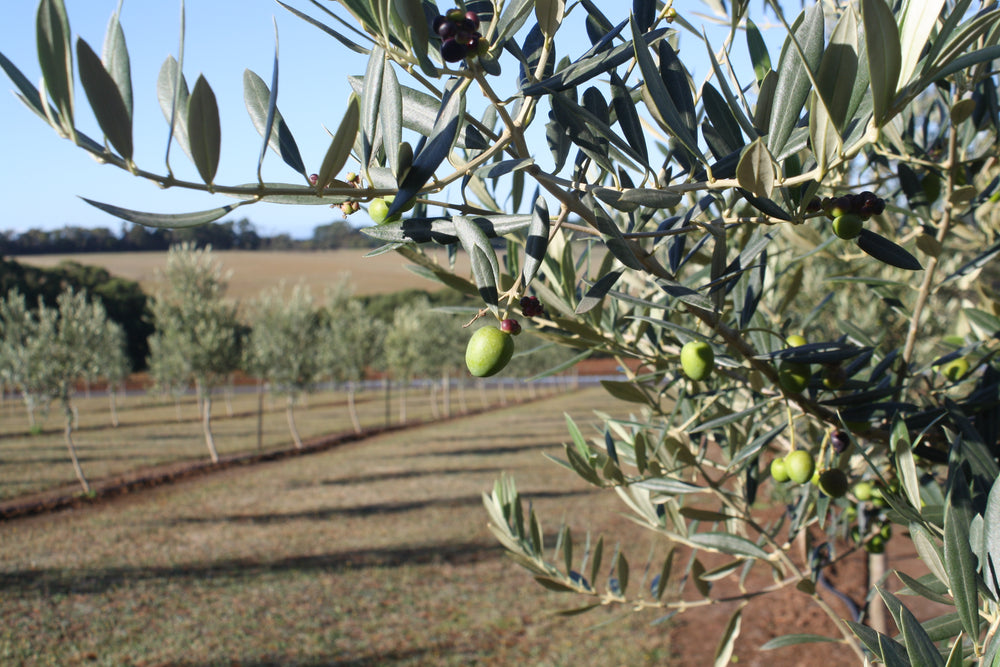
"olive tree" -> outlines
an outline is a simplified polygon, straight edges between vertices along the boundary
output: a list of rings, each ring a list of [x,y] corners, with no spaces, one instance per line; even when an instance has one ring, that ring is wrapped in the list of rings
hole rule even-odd
[[[348,409],[354,431],[359,434],[362,430],[356,404],[357,385],[364,380],[369,369],[374,367],[382,360],[386,327],[382,321],[369,313],[362,302],[353,297],[345,284],[327,290],[325,305],[326,322],[321,357],[330,378],[334,381],[346,384],[348,395]]]
[[[283,284],[264,291],[252,305],[250,311],[250,332],[244,348],[244,366],[252,376],[266,379],[272,390],[286,395],[286,418],[295,447],[302,448],[302,441],[295,423],[294,405],[302,394],[311,391],[325,371],[323,360],[324,326],[322,311],[315,302],[307,286],[298,284],[288,293]]]
[[[0,350],[5,376],[23,393],[31,415],[34,404],[58,401],[63,409],[65,422],[64,437],[74,471],[85,493],[92,489],[82,469],[73,435],[76,416],[72,399],[77,383],[88,377],[110,377],[105,373],[124,356],[124,333],[120,326],[108,319],[100,300],[90,300],[85,293],[70,289],[59,294],[55,308],[48,306],[40,299],[35,309],[28,310],[23,296],[16,292],[9,293],[0,306],[0,329],[3,333],[3,342]]]
[[[579,553],[567,523],[550,554],[536,512],[525,509],[512,479],[502,479],[484,499],[493,531],[506,549],[546,587],[572,597],[575,613],[607,604],[672,614],[719,601],[711,582],[728,577],[751,584],[758,569],[772,575],[736,596],[743,600],[795,586],[831,618],[839,641],[859,657],[891,664],[996,664],[1000,650],[999,382],[995,354],[1000,308],[996,290],[1000,185],[996,62],[1000,55],[1000,8],[967,0],[808,2],[796,17],[771,1],[767,18],[785,30],[780,51],[767,45],[745,2],[727,3],[726,34],[715,43],[667,2],[638,0],[606,12],[591,0],[480,0],[449,9],[424,0],[344,0],[336,21],[288,8],[333,36],[331,47],[367,54],[367,71],[350,77],[346,107],[321,165],[310,175],[277,108],[277,86],[247,74],[245,104],[262,137],[261,161],[270,146],[300,177],[297,183],[215,184],[220,145],[214,96],[203,78],[189,92],[179,62],[169,57],[158,84],[174,140],[187,149],[205,183],[183,182],[134,164],[126,100],[131,92],[124,41],[112,35],[105,63],[78,39],[79,75],[105,139],[86,138],[75,127],[68,23],[61,1],[42,0],[39,14],[42,91],[1,60],[27,106],[82,149],[156,183],[227,194],[248,202],[308,203],[321,196],[349,211],[364,203],[378,226],[368,231],[424,273],[483,300],[477,315],[496,327],[509,318],[584,357],[600,352],[617,360],[623,376],[603,386],[638,412],[628,420],[608,418],[593,439],[572,424],[563,465],[596,487],[616,491],[636,520],[661,539],[666,554],[641,569],[660,573],[638,586],[626,544],[607,561],[600,539]],[[911,540],[930,573],[919,578],[900,571],[904,596],[873,588],[902,632],[896,637],[865,623],[876,602],[843,619],[821,597],[826,569],[859,549],[883,550],[890,523]],[[177,217],[94,204],[116,216],[151,225],[207,223],[224,216],[235,204]],[[438,243],[467,252],[472,272],[463,276],[424,248]],[[918,622],[903,597],[945,601],[955,612]],[[741,625],[741,606],[721,635],[715,664],[728,662]],[[507,345],[477,348],[474,368],[499,372]],[[582,14],[589,48],[566,47],[566,26]],[[754,505],[762,493],[784,499],[791,510],[776,518]],[[692,75],[688,49],[707,54],[709,74],[701,80]],[[818,639],[794,635],[769,641],[769,648]],[[738,73],[733,61],[750,62],[753,71]],[[338,177],[348,163],[357,175]]]
[[[193,381],[198,395],[203,432],[211,460],[217,462],[219,457],[211,427],[212,390],[240,366],[243,328],[237,317],[237,304],[225,297],[228,282],[221,265],[213,256],[210,247],[198,249],[189,244],[180,244],[170,248],[163,274],[165,286],[156,294],[151,309],[156,330],[150,340],[150,368],[168,386],[176,386],[181,379],[187,384]]]
[[[39,408],[47,410],[49,396],[43,391],[44,369],[44,349],[52,342],[46,337],[53,332],[41,326],[37,313],[30,308],[24,296],[18,290],[11,290],[0,303],[0,370],[5,382],[13,386],[21,395],[25,405],[30,427],[34,429],[37,425],[37,413]]]

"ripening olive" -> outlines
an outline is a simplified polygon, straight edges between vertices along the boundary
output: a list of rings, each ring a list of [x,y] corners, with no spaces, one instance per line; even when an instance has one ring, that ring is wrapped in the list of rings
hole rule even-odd
[[[804,450],[796,450],[787,454],[784,460],[785,468],[790,480],[799,484],[804,484],[810,481],[815,471],[815,462],[813,456],[808,452]]]
[[[827,495],[833,498],[838,498],[844,496],[848,489],[849,483],[846,474],[841,470],[837,468],[831,468],[820,473],[819,485],[820,489]]]
[[[487,326],[477,330],[469,340],[466,351],[466,364],[471,374],[477,377],[488,377],[500,372],[508,363],[513,355],[514,349],[514,343],[511,335],[503,332],[495,326]]]
[[[714,352],[711,346],[703,341],[696,340],[685,343],[682,347],[680,354],[681,367],[685,375],[692,380],[699,381],[706,379],[712,373],[714,361]]]
[[[784,458],[774,458],[770,465],[770,472],[773,479],[777,482],[785,482],[789,480],[788,473],[786,469]]]

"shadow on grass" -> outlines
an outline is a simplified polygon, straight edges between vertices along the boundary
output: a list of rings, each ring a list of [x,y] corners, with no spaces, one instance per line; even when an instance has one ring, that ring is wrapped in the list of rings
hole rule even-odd
[[[392,502],[371,504],[351,507],[341,507],[286,513],[180,517],[163,522],[167,526],[197,525],[217,523],[245,523],[255,525],[281,524],[289,521],[302,520],[326,521],[340,517],[366,517],[410,512],[433,507],[453,508],[482,505],[481,495],[459,497],[426,499],[402,502]],[[548,498],[560,498],[589,494],[589,489],[580,491],[549,491],[533,492],[529,494],[531,499]]]
[[[316,656],[304,659],[282,657],[234,660],[232,664],[237,664],[241,667],[378,667],[403,661],[409,662],[427,656],[436,657],[449,650],[452,645],[436,644],[429,647],[404,650],[381,652],[375,654],[346,658],[342,655],[334,655]],[[217,661],[210,662],[171,662],[172,667],[209,667],[219,665]],[[434,660],[429,658],[427,663],[421,660],[421,664],[433,664]]]
[[[383,481],[392,481],[430,476],[437,477],[452,475],[483,473],[497,474],[497,467],[466,467],[462,468],[430,469],[424,470],[404,470],[341,478],[322,480],[318,484],[322,486],[344,486],[365,484]],[[296,488],[303,488],[314,485],[312,484],[293,487]]]
[[[415,451],[405,455],[409,457],[432,456],[440,457],[449,456],[496,456],[508,454],[514,454],[527,451],[544,450],[559,447],[559,443],[546,442],[540,443],[517,445],[487,446],[435,451]]]
[[[86,569],[36,569],[14,570],[0,573],[0,591],[4,595],[42,595],[99,594],[145,582],[189,582],[200,587],[245,580],[267,575],[283,575],[348,572],[355,570],[436,564],[465,565],[502,557],[504,549],[497,543],[470,542],[464,543],[447,542],[389,548],[360,549],[305,556],[296,556],[265,562],[252,559],[230,559],[165,567],[117,567]]]

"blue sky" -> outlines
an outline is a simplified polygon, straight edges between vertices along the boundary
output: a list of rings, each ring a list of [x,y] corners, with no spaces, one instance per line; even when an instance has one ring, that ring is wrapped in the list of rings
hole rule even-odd
[[[254,181],[261,140],[249,120],[242,99],[242,71],[248,67],[269,82],[274,52],[274,21],[280,37],[280,78],[278,106],[295,135],[308,170],[317,171],[330,139],[323,127],[336,128],[343,112],[349,90],[346,75],[363,74],[366,61],[270,0],[188,0],[184,71],[190,86],[203,73],[217,95],[222,119],[222,154],[217,182],[231,184]],[[117,229],[119,221],[79,200],[80,196],[134,209],[161,212],[184,212],[219,207],[232,199],[176,189],[165,190],[116,168],[100,164],[59,136],[11,95],[9,80],[0,72],[0,117],[3,121],[0,143],[0,197],[4,198],[0,230],[53,229],[69,224]],[[167,126],[156,100],[155,81],[165,57],[178,54],[179,2],[132,2],[125,2],[121,18],[131,58],[135,108],[134,112],[136,161],[143,168],[162,173]],[[40,80],[34,39],[36,3],[28,0],[6,3],[0,29],[0,49],[33,83]],[[339,211],[323,206],[295,207],[259,204],[237,210],[230,218],[248,217],[264,234],[287,232],[297,237],[310,236],[313,227],[340,219]],[[117,6],[118,0],[66,0],[74,42],[79,35],[99,54],[108,21]],[[686,34],[681,37],[682,56],[699,78],[705,74],[705,47]],[[102,136],[78,85],[76,122],[82,131],[99,140]],[[264,179],[296,182],[299,177],[272,153],[265,160]],[[177,177],[200,180],[187,157],[175,146],[171,151],[171,164]],[[613,20],[627,6],[619,0],[597,0]],[[561,44],[569,55],[577,55],[587,48],[582,30],[574,30],[581,44]],[[675,2],[675,7],[707,12],[701,2]],[[696,26],[706,22],[693,14],[686,14]],[[300,9],[311,8],[307,2],[291,2]],[[745,53],[745,46],[738,42],[735,53]],[[355,222],[364,224],[362,212]]]

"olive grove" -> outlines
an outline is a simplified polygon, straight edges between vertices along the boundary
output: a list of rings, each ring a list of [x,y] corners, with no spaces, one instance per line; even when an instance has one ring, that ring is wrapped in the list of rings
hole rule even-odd
[[[39,2],[38,45],[44,83],[36,89],[6,57],[0,61],[25,104],[60,134],[101,160],[158,184],[233,196],[236,202],[190,214],[158,214],[91,202],[114,216],[151,226],[176,227],[209,223],[254,202],[339,204],[346,215],[365,205],[378,225],[366,231],[414,264],[416,271],[482,300],[470,316],[500,330],[467,361],[483,375],[504,372],[512,336],[520,327],[575,352],[574,360],[600,354],[617,360],[624,376],[603,383],[611,395],[634,404],[633,418],[608,420],[592,438],[570,422],[563,466],[596,487],[616,491],[635,520],[661,538],[666,555],[649,564],[627,544],[609,555],[602,539],[573,540],[585,530],[567,516],[554,553],[547,549],[541,518],[525,507],[512,479],[502,478],[484,499],[494,535],[541,585],[572,598],[568,612],[609,605],[669,615],[716,602],[712,583],[760,569],[773,575],[765,587],[742,592],[745,600],[785,587],[796,587],[830,617],[836,637],[785,636],[764,648],[831,639],[851,647],[859,659],[894,665],[1000,665],[1000,419],[996,342],[1000,326],[1000,167],[998,163],[1000,8],[984,0],[818,0],[794,15],[779,3],[709,2],[727,13],[728,37],[715,44],[669,1],[476,0],[453,8],[424,0],[341,0],[338,7],[278,4],[332,36],[329,46],[367,55],[367,69],[344,80],[345,102],[322,163],[308,170],[277,105],[278,72],[245,75],[245,104],[262,140],[259,163],[245,165],[249,185],[216,183],[222,124],[212,88],[202,76],[189,89],[181,56],[167,58],[155,87],[168,122],[164,135],[192,158],[201,183],[133,160],[130,76],[123,32],[114,16],[100,58],[82,37],[73,39],[61,0]],[[858,549],[879,553],[892,533],[915,547],[930,574],[893,573],[904,587],[895,594],[879,581],[853,618],[841,618],[820,595],[824,570]],[[74,78],[78,76],[104,137],[90,138],[75,127]],[[299,175],[290,183],[264,182],[258,175],[269,148]],[[740,628],[741,606],[719,636],[716,664],[728,663]],[[570,48],[561,29],[569,13],[584,14],[588,47]],[[954,611],[919,621],[909,607],[914,595],[946,603]],[[780,52],[769,47],[754,21],[765,17],[785,28]],[[869,611],[884,603],[901,633],[895,637],[867,622]],[[438,245],[469,254],[471,274],[425,249]],[[711,67],[703,81],[692,76],[687,53],[706,53]],[[788,511],[767,514],[756,501],[776,497]],[[752,76],[738,79],[733,60],[752,62]],[[639,583],[635,570],[658,573]]]

